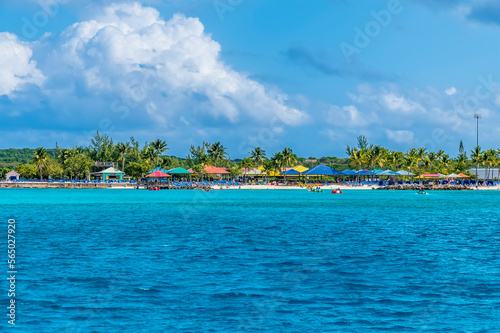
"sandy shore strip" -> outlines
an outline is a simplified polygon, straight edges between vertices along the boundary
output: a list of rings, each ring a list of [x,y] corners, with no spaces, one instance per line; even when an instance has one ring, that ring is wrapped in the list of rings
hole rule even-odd
[[[240,189],[245,190],[307,190],[307,187],[292,186],[278,185],[243,185],[239,186],[234,186],[224,187],[221,189],[232,189],[236,190]],[[326,186],[319,186],[320,189],[327,190],[339,189],[342,190],[370,190],[379,187],[377,186],[366,186],[368,185],[360,186],[356,186],[350,187],[352,186],[338,185],[330,185]],[[216,190],[222,188],[219,186],[211,186],[212,189]]]
[[[239,186],[234,186],[224,187],[221,189],[239,190],[237,189],[248,190],[307,190],[307,187],[277,185],[243,185]],[[339,189],[343,191],[346,190],[371,190],[381,188],[377,185],[368,186],[370,185],[357,186],[335,185],[329,185],[327,186],[319,186],[320,189],[326,190],[330,190]],[[476,188],[474,186],[471,190],[500,190],[500,186],[484,186]],[[212,186],[211,189],[215,190],[219,190],[222,188],[219,186]]]

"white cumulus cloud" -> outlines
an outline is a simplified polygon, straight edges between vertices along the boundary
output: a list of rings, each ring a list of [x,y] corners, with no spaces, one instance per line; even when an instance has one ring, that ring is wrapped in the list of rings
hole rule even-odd
[[[60,35],[47,63],[49,68],[53,68],[53,83],[46,89],[62,91],[69,95],[83,86],[84,91],[101,96],[118,96],[120,107],[148,116],[158,124],[168,124],[169,120],[189,119],[200,115],[235,123],[248,120],[265,123],[271,117],[277,117],[286,125],[300,125],[308,118],[305,113],[289,105],[287,95],[270,91],[261,84],[232,69],[220,59],[221,45],[204,32],[204,27],[198,18],[190,18],[178,13],[168,20],[162,19],[156,9],[135,3],[121,3],[108,6],[92,19],[73,24]],[[73,78],[64,84],[55,80],[64,81],[67,76]]]
[[[32,50],[29,45],[18,40],[17,36],[10,33],[2,32],[0,35],[0,95],[12,96],[14,92],[22,89],[27,84],[41,85],[44,79],[41,71],[37,67],[37,63],[32,60]]]
[[[392,130],[386,129],[385,131],[388,139],[397,143],[404,143],[411,144],[414,140],[414,134],[412,131],[404,130]]]
[[[457,91],[455,87],[450,87],[450,88],[445,90],[445,93],[450,96],[455,94]]]
[[[417,102],[408,99],[402,96],[399,96],[393,93],[388,93],[381,96],[381,104],[385,105],[389,110],[394,111],[399,111],[404,113],[408,113],[417,112],[425,113],[425,109]]]

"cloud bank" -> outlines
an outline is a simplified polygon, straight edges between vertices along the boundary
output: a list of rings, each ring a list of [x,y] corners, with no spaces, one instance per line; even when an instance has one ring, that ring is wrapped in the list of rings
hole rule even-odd
[[[24,89],[26,85],[31,84],[40,86],[43,82],[44,78],[41,72],[37,67],[37,63],[32,58],[33,53],[29,44],[20,42],[16,36],[10,33],[2,32],[0,35],[0,78],[0,96],[4,95],[12,97],[16,91]]]
[[[253,126],[268,123],[274,117],[287,126],[294,126],[304,123],[308,117],[306,113],[290,105],[288,95],[267,87],[226,65],[220,58],[221,46],[206,33],[199,19],[177,14],[165,21],[156,9],[136,3],[118,3],[104,7],[90,19],[72,24],[59,35],[44,37],[32,48],[19,42],[12,34],[0,34],[0,47],[3,76],[7,78],[0,86],[0,93],[10,95],[25,84],[30,83],[40,85],[45,96],[38,96],[51,106],[43,111],[54,120],[63,124],[78,117],[80,126],[94,130],[99,127],[126,131],[128,126],[141,127],[144,132],[155,131],[200,136],[207,135],[204,128],[215,128],[231,124],[235,130],[244,130]],[[181,132],[180,128],[190,128],[189,132]],[[32,60],[32,51],[39,64]],[[16,66],[6,65],[13,62]]]

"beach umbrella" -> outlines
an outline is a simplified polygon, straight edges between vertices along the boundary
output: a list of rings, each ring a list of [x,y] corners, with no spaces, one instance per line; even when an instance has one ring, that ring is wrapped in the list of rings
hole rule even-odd
[[[357,172],[352,170],[347,169],[342,171],[341,172],[342,175],[350,176],[357,175]]]
[[[462,173],[457,174],[462,178],[468,178],[470,177]]]

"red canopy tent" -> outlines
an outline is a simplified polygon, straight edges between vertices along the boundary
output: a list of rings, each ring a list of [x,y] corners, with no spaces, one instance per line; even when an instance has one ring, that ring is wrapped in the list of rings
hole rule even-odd
[[[159,170],[156,171],[151,173],[146,176],[146,177],[151,178],[160,178],[171,177],[171,175],[165,173]]]

